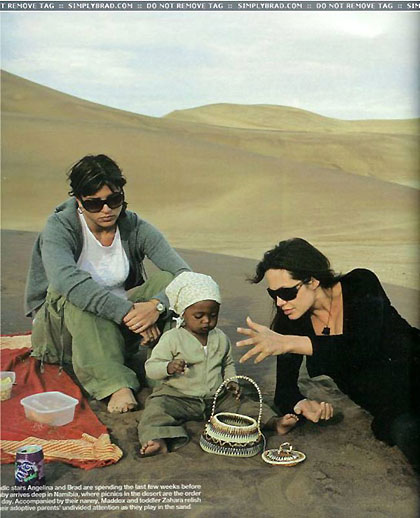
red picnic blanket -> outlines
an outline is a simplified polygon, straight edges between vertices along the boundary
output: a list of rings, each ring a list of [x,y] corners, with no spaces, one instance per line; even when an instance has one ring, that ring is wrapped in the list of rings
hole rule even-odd
[[[13,451],[19,446],[18,442],[36,438],[40,439],[39,443],[43,445],[45,460],[59,460],[86,469],[98,467],[117,462],[122,455],[121,450],[110,442],[106,427],[98,420],[81,391],[68,374],[63,371],[59,372],[58,365],[44,364],[44,373],[40,372],[39,361],[31,357],[29,348],[19,349],[1,349],[1,371],[14,371],[16,375],[16,382],[13,386],[11,399],[1,402],[1,463],[8,463],[14,462]],[[77,399],[80,403],[76,406],[74,420],[67,425],[55,427],[28,420],[25,416],[24,409],[20,402],[23,397],[46,391],[59,391]]]

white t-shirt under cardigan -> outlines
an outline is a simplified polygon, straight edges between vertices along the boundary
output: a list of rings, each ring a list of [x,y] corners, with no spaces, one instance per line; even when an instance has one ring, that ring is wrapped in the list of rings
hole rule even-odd
[[[122,246],[119,228],[117,227],[115,235],[112,244],[108,246],[102,245],[89,228],[83,215],[79,214],[79,218],[81,222],[83,235],[83,244],[82,251],[77,262],[77,266],[81,269],[91,274],[93,280],[116,295],[126,299],[127,297],[124,285],[129,273],[129,262],[126,254]]]

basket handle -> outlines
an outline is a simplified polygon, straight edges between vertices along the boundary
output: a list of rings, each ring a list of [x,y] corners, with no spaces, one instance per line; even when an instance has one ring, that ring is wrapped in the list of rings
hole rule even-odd
[[[228,384],[231,381],[238,379],[242,379],[247,381],[251,383],[256,388],[259,398],[259,413],[257,422],[259,431],[260,429],[260,425],[262,414],[262,406],[263,400],[261,391],[259,387],[255,381],[248,376],[240,375],[235,375],[223,381],[217,390],[214,396],[211,415],[210,419],[214,416],[217,398],[224,386]]]

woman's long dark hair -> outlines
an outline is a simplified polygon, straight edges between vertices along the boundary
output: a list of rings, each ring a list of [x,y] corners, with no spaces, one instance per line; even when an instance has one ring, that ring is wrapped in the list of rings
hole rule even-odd
[[[287,240],[282,241],[272,249],[265,253],[262,260],[257,264],[255,276],[248,280],[253,283],[259,283],[264,277],[267,270],[272,269],[283,269],[288,271],[295,280],[305,280],[312,277],[316,279],[320,282],[321,287],[328,288],[337,283],[341,276],[332,270],[328,258],[307,241],[301,238],[292,238]]]
[[[71,189],[68,194],[80,199],[83,196],[89,196],[94,194],[104,186],[108,186],[113,192],[123,190],[123,186],[127,183],[119,166],[110,158],[103,154],[98,155],[87,155],[73,165],[67,174]],[[122,211],[120,216],[124,215],[127,204],[124,202]]]
[[[283,269],[288,271],[293,279],[304,281],[312,277],[318,280],[322,288],[330,288],[340,280],[341,275],[335,273],[331,268],[328,258],[307,241],[301,238],[293,238],[282,241],[272,249],[265,253],[262,260],[257,264],[255,276],[248,280],[253,283],[259,283],[264,277],[267,270],[272,269]],[[278,322],[283,317],[282,313],[274,302],[273,310],[275,311],[270,328],[276,331]]]

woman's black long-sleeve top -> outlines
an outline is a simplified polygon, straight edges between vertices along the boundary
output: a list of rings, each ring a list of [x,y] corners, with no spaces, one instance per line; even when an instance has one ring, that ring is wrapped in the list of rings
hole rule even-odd
[[[342,391],[358,404],[370,412],[374,417],[372,428],[377,438],[384,440],[388,439],[390,422],[398,415],[408,412],[420,415],[420,331],[408,324],[391,305],[375,273],[365,269],[355,269],[341,278],[343,309],[343,335],[320,336],[315,334],[312,324],[309,311],[297,320],[291,320],[279,309],[273,323],[273,329],[280,334],[307,336],[312,340],[313,356],[307,356],[307,370],[311,377],[323,374],[331,377]],[[291,412],[295,404],[305,397],[300,393],[297,382],[303,355],[291,354],[277,356],[277,379],[275,397],[275,403],[283,413]]]

